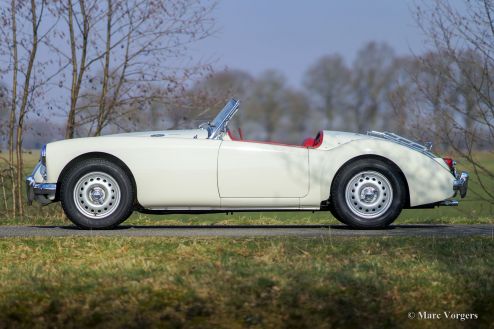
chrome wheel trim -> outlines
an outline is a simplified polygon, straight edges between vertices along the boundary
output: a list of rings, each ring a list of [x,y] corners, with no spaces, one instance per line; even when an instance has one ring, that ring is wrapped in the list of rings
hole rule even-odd
[[[87,217],[101,219],[109,216],[117,209],[121,198],[121,193],[119,185],[111,175],[101,172],[91,172],[80,178],[76,184],[73,193],[74,202],[78,210]]]
[[[367,219],[372,219],[380,216],[388,210],[393,200],[393,191],[389,180],[381,173],[374,171],[364,171],[359,173],[349,180],[345,190],[345,196],[346,202],[350,210],[357,216]]]

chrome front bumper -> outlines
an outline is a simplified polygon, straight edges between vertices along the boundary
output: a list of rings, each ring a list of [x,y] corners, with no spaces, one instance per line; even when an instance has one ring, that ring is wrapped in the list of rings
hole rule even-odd
[[[45,205],[55,201],[56,193],[56,183],[45,183],[47,182],[37,183],[36,178],[43,180],[45,173],[45,169],[44,164],[38,163],[33,172],[33,173],[26,178],[26,185],[27,199],[29,206],[35,200],[41,204]]]

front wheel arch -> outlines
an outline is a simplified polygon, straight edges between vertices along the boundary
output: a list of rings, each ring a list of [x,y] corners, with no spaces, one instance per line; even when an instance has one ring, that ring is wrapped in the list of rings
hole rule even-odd
[[[64,177],[75,164],[81,161],[89,159],[103,159],[111,162],[117,165],[123,169],[129,177],[131,181],[135,197],[134,203],[138,207],[137,194],[137,187],[135,179],[131,171],[128,167],[122,160],[115,156],[107,153],[101,152],[91,152],[80,155],[73,159],[64,167],[59,176],[57,182],[57,188],[55,196],[56,200],[60,200],[60,190],[61,182],[64,178]]]
[[[394,168],[400,175],[401,180],[405,186],[405,192],[406,194],[405,199],[405,203],[404,208],[410,208],[410,195],[408,183],[406,178],[403,172],[399,166],[388,158],[379,155],[371,154],[366,154],[368,155],[363,155],[352,158],[344,163],[338,170],[333,177],[330,184],[329,190],[330,194],[333,186],[333,183],[336,177],[351,164],[357,161],[364,160],[377,160],[385,162],[388,165]],[[331,196],[329,195],[328,202]]]

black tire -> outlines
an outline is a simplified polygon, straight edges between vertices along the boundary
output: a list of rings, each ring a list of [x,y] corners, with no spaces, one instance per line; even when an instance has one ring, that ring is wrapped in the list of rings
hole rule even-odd
[[[394,166],[382,160],[369,158],[358,160],[347,165],[339,172],[333,181],[331,188],[330,199],[331,209],[335,217],[343,223],[355,228],[366,229],[370,229],[383,228],[389,225],[398,217],[406,202],[406,187],[401,174]]]
[[[345,219],[341,217],[340,216],[336,211],[333,204],[329,204],[328,209],[333,217],[339,221],[344,224],[346,224]]]
[[[131,180],[126,171],[116,164],[108,160],[99,158],[93,158],[80,161],[67,170],[61,181],[60,192],[61,204],[68,218],[77,226],[84,229],[110,229],[117,226],[128,218],[132,213],[134,208],[135,192]],[[82,194],[75,194],[75,188]],[[98,217],[101,210],[103,217]],[[105,206],[106,208],[98,209]]]

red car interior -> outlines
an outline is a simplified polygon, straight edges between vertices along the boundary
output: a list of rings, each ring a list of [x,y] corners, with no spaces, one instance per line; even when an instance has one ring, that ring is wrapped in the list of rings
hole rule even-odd
[[[314,144],[315,139],[310,137],[309,137],[307,138],[303,141],[303,142],[302,146],[307,147],[312,147]]]
[[[294,144],[288,144],[270,141],[266,141],[252,140],[243,139],[243,135],[241,130],[239,128],[240,137],[235,137],[231,130],[227,130],[228,135],[232,141],[250,142],[255,143],[259,143],[275,145],[288,146],[295,147],[314,148],[318,148],[322,144],[323,140],[323,132],[321,131],[318,132],[315,138],[308,137],[303,141],[302,145]]]

